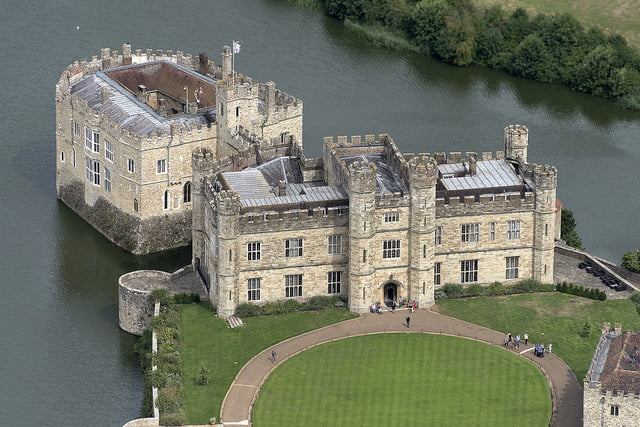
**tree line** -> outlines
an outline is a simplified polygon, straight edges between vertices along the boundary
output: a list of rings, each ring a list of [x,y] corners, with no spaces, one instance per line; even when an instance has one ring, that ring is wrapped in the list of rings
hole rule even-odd
[[[317,0],[324,14],[363,25],[381,26],[392,33],[401,34],[419,50],[442,61],[460,66],[478,65],[503,71],[515,76],[543,82],[563,85],[575,90],[614,100],[626,108],[640,110],[640,55],[620,34],[608,35],[598,28],[586,28],[571,14],[538,14],[532,17],[523,7],[507,13],[500,5],[479,8],[470,0]]]

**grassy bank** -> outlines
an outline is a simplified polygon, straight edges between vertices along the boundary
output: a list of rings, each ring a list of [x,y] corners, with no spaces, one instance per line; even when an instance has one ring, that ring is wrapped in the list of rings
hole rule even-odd
[[[513,10],[518,7],[526,8],[530,13],[544,13],[548,14],[559,13],[569,13],[573,15],[584,24],[590,27],[599,27],[609,33],[621,33],[633,46],[640,47],[640,12],[636,1],[630,0],[609,0],[604,5],[602,1],[594,0],[582,0],[578,2],[573,0],[473,0],[477,4],[485,6],[497,4],[509,10]]]
[[[529,362],[503,349],[460,338],[434,335],[397,333],[363,336],[341,340],[314,347],[283,363],[265,382],[255,406],[253,422],[259,427],[306,425],[352,426],[370,424],[413,426],[431,425],[444,426],[479,425],[490,426],[508,425],[529,426],[548,426],[551,410],[551,400],[546,380],[541,372]]]
[[[600,336],[601,322],[621,323],[624,329],[640,330],[640,318],[631,300],[619,300],[597,301],[559,293],[542,293],[540,294],[527,294],[499,297],[478,297],[454,300],[442,300],[437,302],[437,309],[442,313],[499,331],[506,333],[510,332],[514,335],[528,333],[530,342],[537,343],[553,343],[553,352],[562,357],[576,375],[578,381],[582,383]],[[591,335],[586,338],[580,336],[584,323],[588,319],[591,326]]]
[[[272,345],[291,337],[331,324],[356,317],[346,309],[338,309],[304,312],[249,318],[244,320],[245,326],[234,329],[228,328],[226,322],[216,317],[207,303],[179,306],[180,313],[184,398],[184,409],[190,424],[207,424],[210,417],[218,417],[223,398],[240,368],[256,354]],[[197,385],[197,379],[202,365],[209,370],[209,383],[205,385]]]

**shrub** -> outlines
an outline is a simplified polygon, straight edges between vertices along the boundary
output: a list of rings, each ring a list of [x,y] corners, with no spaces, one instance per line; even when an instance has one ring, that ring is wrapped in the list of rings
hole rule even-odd
[[[197,384],[200,385],[207,385],[209,382],[209,375],[210,371],[209,370],[205,365],[201,365],[200,367],[199,374],[197,380]]]
[[[439,289],[434,291],[434,299],[436,300],[440,300],[447,299],[447,295],[446,294],[443,290]]]
[[[166,288],[162,288],[160,289],[156,289],[151,292],[151,296],[154,302],[160,302],[162,306],[163,305],[164,305],[168,302],[169,298],[169,293],[167,289]]]
[[[235,314],[237,317],[244,318],[257,316],[261,314],[261,307],[255,304],[251,303],[241,303],[236,308]]]
[[[495,282],[491,283],[488,287],[487,292],[487,294],[491,296],[504,295],[506,294],[506,290],[504,286],[499,282]]]
[[[326,308],[330,308],[335,307],[336,304],[342,302],[339,297],[335,296],[313,296],[306,302],[302,304],[302,309],[311,310],[316,310]]]
[[[157,406],[161,414],[164,413],[169,413],[176,412],[180,410],[182,401],[181,392],[181,388],[176,386],[166,387],[158,389],[158,397],[156,401]]]
[[[636,249],[636,252],[630,251],[624,253],[622,257],[621,265],[626,268],[636,273],[640,273],[640,249]]]
[[[636,305],[640,305],[640,291],[634,291],[631,296],[630,298]]]
[[[538,292],[540,287],[540,282],[534,279],[524,279],[509,287],[507,292],[511,294],[522,293],[529,293]]]
[[[186,415],[182,409],[176,411],[171,413],[161,413],[159,423],[163,426],[179,426],[187,424],[187,419]]]
[[[447,283],[442,287],[443,292],[447,295],[447,298],[458,298],[464,296],[464,289],[462,285],[460,284],[451,283]]]
[[[606,293],[598,289],[592,288],[586,288],[581,286],[577,286],[572,283],[568,283],[563,281],[564,282],[556,284],[556,290],[559,292],[583,297],[595,300],[599,300],[602,301],[606,300]]]
[[[486,294],[486,288],[478,284],[474,284],[464,289],[464,295],[470,297],[484,295]]]
[[[591,319],[587,318],[581,330],[581,336],[587,338],[585,337],[589,337],[591,333],[591,327],[590,320]]]

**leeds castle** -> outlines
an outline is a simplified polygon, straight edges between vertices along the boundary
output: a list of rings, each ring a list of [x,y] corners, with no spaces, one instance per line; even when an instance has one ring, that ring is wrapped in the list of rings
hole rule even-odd
[[[389,302],[402,297],[424,307],[433,304],[435,290],[446,283],[480,285],[533,278],[543,282],[553,282],[554,241],[560,235],[560,214],[556,200],[557,169],[527,161],[528,129],[517,124],[505,127],[503,147],[498,152],[402,153],[389,134],[324,138],[322,158],[306,158],[302,140],[303,101],[276,89],[274,82],[260,83],[233,71],[232,49],[224,47],[220,64],[210,61],[205,53],[196,56],[170,51],[134,50],[126,43],[120,52],[103,49],[100,56],[68,65],[56,86],[57,197],[116,244],[133,253],[146,253],[192,244],[192,268],[197,271],[219,316],[228,318],[242,302],[260,303],[322,295],[341,295],[355,313],[367,311],[373,302]]]

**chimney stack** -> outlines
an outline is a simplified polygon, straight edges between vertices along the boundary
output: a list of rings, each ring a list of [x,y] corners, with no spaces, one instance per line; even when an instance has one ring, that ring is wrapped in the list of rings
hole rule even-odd
[[[279,197],[286,196],[286,183],[284,180],[280,180],[278,186],[278,195]]]

